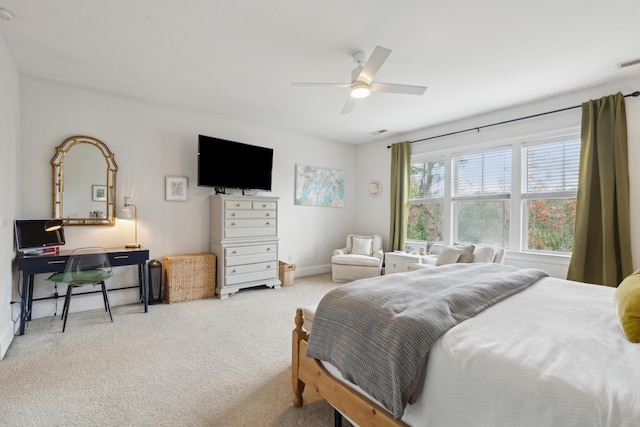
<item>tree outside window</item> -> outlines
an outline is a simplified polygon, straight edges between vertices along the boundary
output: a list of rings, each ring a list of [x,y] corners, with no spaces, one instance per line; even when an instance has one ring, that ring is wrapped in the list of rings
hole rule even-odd
[[[444,157],[433,159],[421,159],[413,160],[411,165],[410,188],[410,199],[408,212],[408,220],[407,239],[434,242],[443,242],[444,182]]]

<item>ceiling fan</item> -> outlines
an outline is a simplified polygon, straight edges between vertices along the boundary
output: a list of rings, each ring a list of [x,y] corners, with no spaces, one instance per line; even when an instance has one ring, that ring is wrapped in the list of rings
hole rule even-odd
[[[372,92],[382,92],[415,95],[422,95],[428,87],[420,86],[373,82],[375,76],[392,51],[377,45],[368,60],[367,60],[364,52],[358,52],[353,55],[353,59],[357,66],[352,72],[351,77],[351,83],[346,84],[338,83],[293,83],[293,86],[315,86],[338,87],[345,87],[350,89],[350,93],[346,103],[343,108],[342,114],[350,113],[358,99],[365,98]]]

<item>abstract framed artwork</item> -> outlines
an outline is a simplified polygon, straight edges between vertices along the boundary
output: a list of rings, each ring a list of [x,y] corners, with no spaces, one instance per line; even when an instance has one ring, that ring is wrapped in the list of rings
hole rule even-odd
[[[304,165],[296,165],[295,176],[295,205],[310,206],[335,207],[343,207],[344,203],[344,171],[336,169]]]
[[[186,177],[167,176],[165,179],[165,200],[170,201],[187,201],[187,193],[188,181]]]

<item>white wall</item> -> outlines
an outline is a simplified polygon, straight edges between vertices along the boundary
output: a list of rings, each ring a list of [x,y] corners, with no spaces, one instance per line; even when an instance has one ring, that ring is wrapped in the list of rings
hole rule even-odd
[[[398,135],[357,147],[357,187],[366,189],[371,179],[376,178],[381,180],[386,191],[377,199],[371,198],[364,192],[356,192],[356,221],[361,228],[382,230],[386,246],[388,242],[389,218],[390,151],[386,146],[399,141],[412,141],[536,114],[581,104],[586,101],[619,92],[627,94],[640,89],[640,76],[634,78],[610,83],[548,98],[479,116],[461,120],[403,135]],[[581,108],[525,120],[442,138],[411,144],[412,153],[422,153],[458,147],[466,147],[478,146],[491,141],[506,141],[524,136],[538,136],[550,132],[563,129],[579,129],[581,118]],[[635,166],[635,162],[640,160],[640,98],[628,97],[626,102],[630,167],[630,182],[632,246],[634,268],[640,267],[640,229],[633,221],[640,213],[640,170]],[[508,253],[505,263],[526,267],[534,266],[544,269],[554,276],[565,278],[568,265],[568,257],[534,256],[519,253]]]
[[[19,114],[20,110],[19,97],[19,92],[20,81],[18,71],[9,53],[1,33],[0,34],[0,143],[2,155],[0,155],[0,182],[4,183],[0,200],[0,359],[3,358],[13,337],[13,324],[11,315],[12,285],[15,281],[12,273],[15,255],[13,240],[13,229],[12,224],[17,215],[18,209],[18,195],[20,184],[18,179],[19,161],[18,143],[19,139]]]
[[[102,140],[114,154],[118,167],[116,187],[118,210],[124,196],[131,196],[138,209],[138,241],[150,250],[151,259],[161,259],[166,255],[209,251],[209,196],[213,190],[196,186],[197,158],[197,135],[203,134],[274,148],[273,188],[271,193],[260,193],[280,197],[279,225],[280,245],[280,259],[297,263],[296,275],[300,276],[329,271],[332,250],[343,245],[346,234],[353,231],[355,212],[355,147],[283,131],[202,112],[174,109],[31,77],[22,76],[22,136],[21,141],[23,190],[21,194],[20,218],[50,217],[51,213],[51,161],[56,146],[72,135],[88,135]],[[303,164],[341,169],[345,172],[345,208],[303,207],[293,205],[295,164]],[[119,247],[134,239],[131,221],[117,221],[114,227],[65,227],[67,248],[99,244],[106,247]],[[187,176],[189,181],[187,202],[168,202],[164,200],[164,176]],[[37,303],[33,310],[34,318],[53,315],[57,306],[50,300]],[[136,292],[132,290],[109,294],[114,305],[135,302]],[[36,277],[35,297],[51,295],[54,287],[44,280],[46,275]],[[136,283],[136,268],[119,270],[118,282],[128,286]],[[86,296],[74,309],[99,308],[101,303],[99,295],[91,301]],[[63,303],[59,300],[57,313]]]

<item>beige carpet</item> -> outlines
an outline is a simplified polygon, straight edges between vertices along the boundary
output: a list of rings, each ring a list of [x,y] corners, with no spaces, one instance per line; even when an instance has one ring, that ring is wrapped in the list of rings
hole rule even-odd
[[[293,408],[290,371],[291,337],[296,307],[317,303],[325,293],[336,286],[326,274],[295,279],[295,284],[275,290],[263,287],[243,290],[225,300],[209,299],[172,304],[152,305],[146,315],[139,305],[114,307],[114,323],[109,322],[108,314],[100,310],[71,314],[64,335],[59,317],[35,320],[29,323],[25,336],[16,336],[4,359],[0,363],[0,426],[148,426],[333,426],[333,409],[312,390],[305,390],[305,405],[301,408]]]

